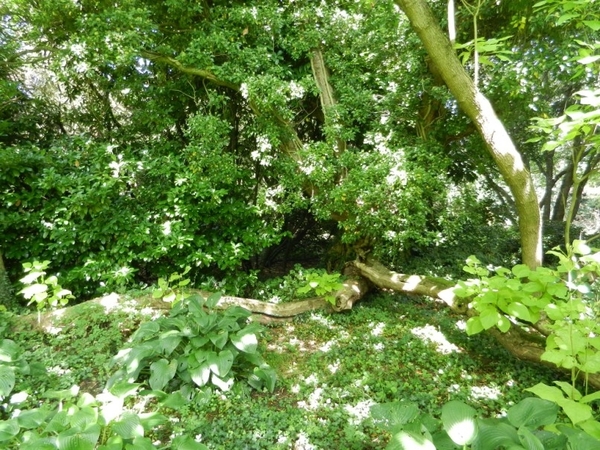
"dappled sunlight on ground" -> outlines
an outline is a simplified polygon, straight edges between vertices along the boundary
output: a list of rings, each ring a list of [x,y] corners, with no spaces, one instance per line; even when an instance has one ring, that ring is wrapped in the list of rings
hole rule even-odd
[[[428,324],[422,327],[416,327],[411,330],[412,334],[426,342],[434,343],[437,351],[443,354],[460,353],[463,351],[454,344],[448,341],[444,334],[434,327]]]

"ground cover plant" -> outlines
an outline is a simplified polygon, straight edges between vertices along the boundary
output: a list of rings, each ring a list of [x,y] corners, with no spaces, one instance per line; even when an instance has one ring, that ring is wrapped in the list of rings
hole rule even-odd
[[[350,449],[385,448],[391,436],[370,417],[370,409],[374,404],[402,401],[412,402],[433,416],[450,400],[462,400],[476,407],[484,416],[493,416],[507,410],[523,398],[523,389],[542,381],[549,383],[556,377],[555,373],[518,362],[492,340],[467,337],[460,317],[429,301],[417,302],[397,295],[379,294],[368,299],[354,310],[344,314],[311,313],[285,324],[268,327],[259,346],[267,362],[279,376],[274,391],[234,389],[225,392],[215,389],[213,395],[198,395],[188,402],[182,395],[167,395],[150,379],[144,383],[115,385],[126,416],[115,418],[116,423],[137,424],[132,411],[143,415],[139,425],[144,432],[121,435],[112,431],[107,434],[113,442],[136,443],[141,448],[144,436],[158,448],[168,447],[176,436],[190,437],[212,449],[251,448],[325,448],[335,445]],[[131,312],[107,315],[97,304],[78,319],[66,319],[69,326],[54,335],[33,331],[17,334],[15,344],[26,350],[22,353],[27,360],[39,362],[48,369],[28,378],[19,377],[13,392],[28,392],[27,400],[12,407],[25,409],[43,403],[49,410],[61,402],[89,412],[90,408],[102,411],[100,399],[111,373],[110,364],[119,347],[127,347],[125,338],[139,322],[154,323]],[[84,397],[73,392],[72,385],[81,386]],[[36,422],[38,427],[51,415],[47,413]],[[88,320],[87,331],[82,327],[78,320]],[[7,419],[12,411],[6,408],[4,414]],[[93,330],[104,330],[103,338]],[[110,431],[116,427],[101,424]],[[53,431],[57,434],[71,427]]]

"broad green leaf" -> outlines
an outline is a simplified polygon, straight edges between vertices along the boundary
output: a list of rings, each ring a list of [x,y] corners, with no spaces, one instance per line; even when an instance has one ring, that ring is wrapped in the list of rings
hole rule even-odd
[[[385,450],[436,450],[434,445],[427,437],[410,432],[402,431],[392,436],[390,443],[389,443]]]
[[[599,440],[600,440],[600,423],[596,420],[591,419],[580,423],[578,425],[580,428],[593,437]]]
[[[145,431],[150,431],[155,428],[168,422],[168,418],[166,416],[155,411],[152,412],[139,414],[140,421]]]
[[[518,429],[517,433],[521,442],[522,446],[527,450],[544,450],[544,446],[540,440],[527,428],[522,427]]]
[[[562,391],[558,388],[546,385],[543,383],[539,383],[531,388],[526,388],[525,390],[533,393],[542,399],[550,401],[559,404],[565,399]]]
[[[214,352],[210,352],[207,358],[207,362],[212,372],[222,378],[227,376],[233,364],[234,357],[231,351],[227,350],[223,350],[218,354]]]
[[[554,381],[554,385],[555,384],[561,388],[568,398],[570,398],[576,401],[578,401],[582,398],[582,394],[575,388],[574,388],[572,384],[566,382],[560,381]]]
[[[206,299],[205,303],[206,307],[211,308],[215,308],[221,298],[221,293],[217,292],[212,294]]]
[[[515,428],[507,424],[494,419],[477,420],[478,428],[478,433],[473,447],[479,450],[496,450],[500,448],[512,448],[520,445],[520,440]]]
[[[257,366],[254,370],[254,374],[263,382],[265,387],[270,391],[268,392],[273,392],[274,390],[277,379],[277,376],[275,370],[268,366],[264,366],[259,368]]]
[[[516,427],[528,427],[535,430],[541,426],[553,424],[556,420],[559,408],[556,403],[547,400],[531,397],[526,398],[510,408],[507,413],[508,420]]]
[[[132,395],[135,395],[140,385],[139,383],[133,383],[122,381],[114,384],[110,389],[110,393],[121,399],[124,399]]]
[[[197,367],[188,369],[191,378],[194,383],[200,387],[204,386],[208,381],[211,373],[209,364],[206,362],[204,362]]]
[[[149,380],[149,384],[152,390],[162,390],[173,377],[175,376],[177,368],[177,362],[178,361],[174,360],[170,362],[165,359],[161,359],[156,361],[150,365],[150,370],[151,374]]]
[[[595,450],[600,448],[600,441],[581,430],[572,428],[573,427],[566,425],[560,424],[556,426],[560,432],[567,436],[571,449],[576,450]]]
[[[477,434],[478,428],[477,423],[475,418],[476,412],[473,408],[460,401],[450,401],[442,407],[441,419],[444,428],[452,440],[458,445],[467,445],[473,442]]]
[[[78,430],[86,430],[89,426],[97,423],[98,419],[98,410],[95,408],[87,406],[87,407],[82,408],[74,414],[69,417],[69,422],[72,428]]]
[[[16,419],[10,419],[5,421],[0,421],[0,442],[12,440],[11,439],[19,433],[20,427]]]
[[[222,349],[228,341],[229,335],[229,333],[225,330],[222,329],[217,332],[211,333],[209,337],[211,341],[218,349]],[[222,321],[218,323],[220,328],[220,326]]]
[[[45,284],[35,284],[28,286],[21,290],[19,293],[23,295],[25,299],[30,299],[36,295],[42,293],[46,293],[48,286]]]
[[[583,24],[590,28],[594,31],[599,31],[600,29],[600,21],[598,20],[585,20],[584,19]]]
[[[164,355],[167,356],[171,355],[174,350],[178,347],[182,340],[182,336],[180,331],[174,330],[169,330],[159,335],[157,344]]]
[[[79,394],[80,387],[77,385],[73,385],[70,389],[56,390],[51,390],[47,391],[42,395],[46,398],[63,400],[68,399],[75,397]]]
[[[107,439],[106,443],[98,448],[98,450],[122,450],[123,448],[124,442],[122,437],[118,436],[112,436]]]
[[[500,319],[500,315],[495,307],[488,307],[481,311],[479,316],[481,321],[481,323],[484,329],[487,330],[495,326]]]
[[[500,331],[504,333],[505,333],[509,330],[511,326],[511,322],[505,317],[501,316],[499,321],[498,322],[497,326]]]
[[[518,264],[520,265],[516,265],[512,268],[512,272],[516,277],[520,278],[524,278],[528,277],[531,272],[531,271],[528,266],[527,266],[523,264]]]
[[[247,353],[256,353],[258,345],[258,341],[256,336],[254,333],[248,332],[248,329],[244,329],[234,334],[231,334],[230,337],[231,341],[236,348],[241,351]]]
[[[178,436],[172,441],[171,446],[171,450],[208,450],[208,447],[201,443],[197,442],[191,437],[186,435],[181,435],[183,436]]]
[[[577,402],[570,399],[563,399],[559,404],[565,413],[574,424],[578,424],[578,423],[592,419],[593,415],[592,412],[592,408],[587,404],[582,404]]]
[[[0,365],[0,400],[8,396],[12,391],[16,382],[15,375],[13,367],[9,366]]]
[[[126,412],[122,415],[120,420],[112,423],[111,427],[113,432],[120,436],[124,439],[131,439],[144,436],[144,430],[139,417],[137,414],[130,412]]]
[[[168,395],[164,400],[160,401],[160,404],[166,407],[173,409],[178,410],[187,404],[188,402],[179,390]]]
[[[136,437],[131,444],[126,444],[125,450],[156,450],[156,447],[152,443],[152,441],[148,438],[140,437]]]
[[[484,328],[482,324],[481,319],[478,315],[473,317],[469,318],[466,324],[466,331],[469,336],[480,333],[480,332],[484,331]]]
[[[16,418],[17,421],[21,428],[28,429],[35,429],[41,426],[49,416],[52,413],[46,409],[40,408],[35,409],[27,410],[21,412]]]
[[[84,430],[80,430],[72,428],[60,433],[57,437],[58,448],[62,450],[91,450],[95,449],[100,435],[101,429],[99,425],[95,424]]]
[[[154,337],[160,330],[160,324],[156,321],[151,321],[149,322],[145,322],[141,324],[137,331],[133,334],[132,339],[134,341],[143,341],[150,337]]]
[[[519,319],[524,321],[531,322],[532,320],[531,315],[529,310],[526,306],[519,302],[513,302],[508,304],[506,308],[506,312],[511,315]]]
[[[21,351],[20,347],[13,340],[7,339],[3,339],[0,343],[0,362],[10,363],[15,361],[18,358]]]
[[[413,421],[419,414],[419,409],[417,405],[410,402],[401,401],[390,403],[372,405],[370,409],[371,416],[376,422],[378,426],[380,426],[386,430],[390,431],[395,427],[399,425],[403,425]]]

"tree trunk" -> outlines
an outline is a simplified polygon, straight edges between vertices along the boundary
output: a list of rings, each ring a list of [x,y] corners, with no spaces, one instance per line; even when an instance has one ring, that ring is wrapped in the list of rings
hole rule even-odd
[[[537,197],[531,176],[520,154],[515,147],[504,126],[497,116],[488,99],[478,90],[456,55],[452,46],[440,27],[427,4],[426,0],[396,0],[396,2],[405,13],[422,42],[432,62],[436,65],[446,84],[462,109],[477,127],[512,194],[515,200],[519,222],[523,262],[533,269],[542,262],[541,221]]]

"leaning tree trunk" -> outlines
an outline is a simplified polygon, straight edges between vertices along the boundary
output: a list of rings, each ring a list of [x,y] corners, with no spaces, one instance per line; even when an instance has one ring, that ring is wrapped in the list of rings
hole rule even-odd
[[[5,306],[8,310],[15,306],[15,300],[13,296],[12,287],[5,268],[2,252],[0,250],[0,305]]]
[[[426,0],[396,0],[396,2],[405,13],[422,42],[432,62],[462,109],[476,126],[510,190],[515,200],[519,221],[523,262],[533,269],[542,262],[541,221],[537,197],[531,176],[506,129],[497,116],[489,100],[479,91],[459,60],[450,42],[441,29]]]

